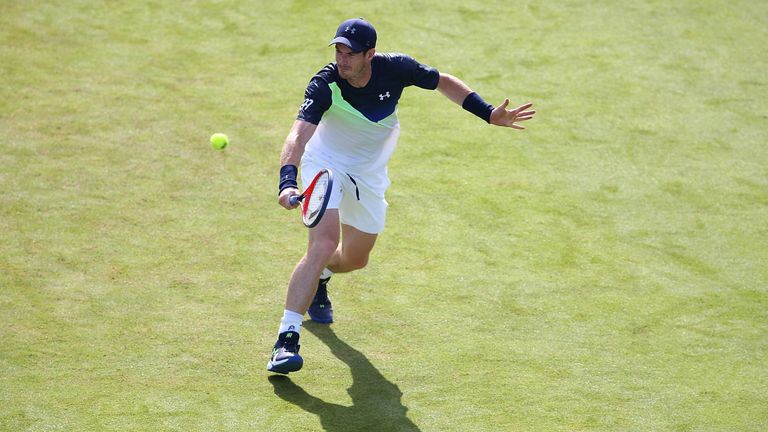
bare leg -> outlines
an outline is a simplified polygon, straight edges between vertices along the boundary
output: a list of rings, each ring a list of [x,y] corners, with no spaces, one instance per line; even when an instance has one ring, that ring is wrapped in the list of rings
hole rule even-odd
[[[295,268],[289,283],[286,299],[286,309],[303,315],[307,311],[317,288],[319,276],[339,247],[340,228],[338,210],[334,209],[327,210],[320,223],[315,227],[309,230],[309,239],[307,252]]]
[[[361,269],[367,265],[369,256],[377,238],[377,234],[370,234],[359,230],[349,225],[342,225],[342,240],[326,265],[333,273],[343,273]]]

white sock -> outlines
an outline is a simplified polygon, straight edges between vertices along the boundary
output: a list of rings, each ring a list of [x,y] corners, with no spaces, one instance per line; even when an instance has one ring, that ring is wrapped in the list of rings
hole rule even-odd
[[[321,274],[320,277],[320,279],[326,279],[331,277],[334,273],[327,268],[325,268]]]
[[[278,334],[288,331],[295,331],[296,333],[300,333],[302,323],[304,317],[300,314],[286,309],[282,318],[279,329]]]

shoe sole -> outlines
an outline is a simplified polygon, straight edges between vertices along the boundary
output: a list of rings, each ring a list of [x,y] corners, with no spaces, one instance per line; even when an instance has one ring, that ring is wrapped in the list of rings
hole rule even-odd
[[[303,360],[300,356],[299,358],[294,357],[278,364],[275,364],[270,360],[267,365],[267,371],[283,374],[287,374],[291,372],[295,372],[301,369],[303,365]]]
[[[333,318],[325,319],[319,318],[315,316],[314,317],[311,313],[307,313],[312,321],[321,324],[329,324],[333,323]]]

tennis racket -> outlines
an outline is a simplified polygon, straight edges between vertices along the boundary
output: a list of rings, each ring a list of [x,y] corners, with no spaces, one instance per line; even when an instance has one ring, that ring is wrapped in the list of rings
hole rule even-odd
[[[314,178],[311,183],[307,186],[302,194],[291,196],[289,201],[292,206],[301,203],[301,212],[304,225],[309,228],[316,226],[320,221],[324,214],[332,193],[333,187],[333,172],[327,169],[322,169]]]

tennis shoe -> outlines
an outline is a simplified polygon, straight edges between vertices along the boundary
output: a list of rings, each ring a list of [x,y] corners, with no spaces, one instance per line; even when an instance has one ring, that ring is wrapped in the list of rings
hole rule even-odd
[[[271,357],[267,365],[267,370],[273,372],[284,374],[297,371],[301,369],[303,365],[303,359],[298,353],[300,348],[299,341],[299,333],[292,331],[288,331],[280,333],[272,351]]]
[[[328,296],[327,289],[327,284],[330,278],[320,279],[315,296],[308,310],[308,313],[312,321],[323,324],[329,324],[333,322],[333,313],[332,304]]]

